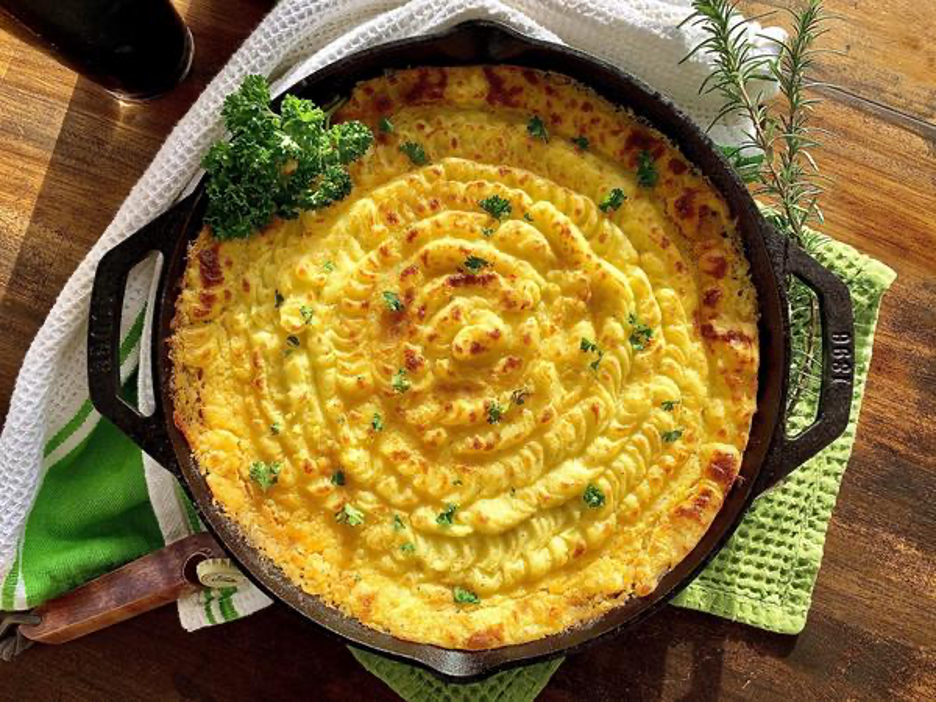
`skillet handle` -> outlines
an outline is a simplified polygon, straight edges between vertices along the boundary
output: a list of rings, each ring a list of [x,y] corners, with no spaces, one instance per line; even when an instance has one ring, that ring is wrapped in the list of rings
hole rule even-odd
[[[97,267],[91,296],[88,332],[88,382],[90,399],[96,410],[114,424],[161,465],[177,473],[176,460],[165,426],[164,410],[157,397],[153,414],[145,416],[125,401],[121,395],[120,368],[120,332],[125,288],[130,270],[154,252],[162,253],[164,262],[168,262],[176,242],[174,234],[189,212],[185,199],[104,254]]]
[[[849,290],[839,278],[816,261],[797,244],[788,242],[786,258],[786,273],[795,276],[812,290],[818,299],[821,326],[822,348],[821,386],[816,419],[808,428],[794,438],[788,437],[782,426],[773,453],[775,460],[771,462],[774,467],[757,490],[763,494],[840,436],[848,426],[853,395],[854,373],[854,318]]]

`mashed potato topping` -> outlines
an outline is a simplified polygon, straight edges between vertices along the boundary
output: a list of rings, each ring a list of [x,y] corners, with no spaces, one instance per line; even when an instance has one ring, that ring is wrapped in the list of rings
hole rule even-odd
[[[662,575],[688,554],[709,526],[738,472],[755,408],[758,359],[756,301],[728,208],[712,187],[659,133],[562,76],[506,66],[406,70],[360,84],[336,118],[364,120],[378,136],[373,148],[352,169],[352,196],[327,209],[277,223],[246,239],[219,242],[205,229],[190,250],[172,338],[176,418],[217,501],[258,549],[302,588],[370,626],[415,641],[459,648],[489,648],[538,639],[595,617],[627,600],[653,591]]]

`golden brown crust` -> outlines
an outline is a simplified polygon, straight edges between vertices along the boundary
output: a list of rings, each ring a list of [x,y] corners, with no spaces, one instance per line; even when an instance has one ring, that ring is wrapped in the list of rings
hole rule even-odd
[[[246,240],[218,243],[204,231],[190,251],[171,342],[176,418],[217,500],[256,546],[301,586],[371,626],[404,638],[451,647],[482,649],[529,641],[587,621],[633,597],[652,593],[661,577],[698,544],[737,477],[755,406],[758,357],[756,301],[727,205],[662,136],[562,76],[509,67],[404,70],[360,85],[337,117],[367,121],[379,138],[371,152],[351,170],[356,187],[347,201],[291,222],[278,222]],[[277,483],[265,492],[249,476],[255,461],[281,464]],[[433,163],[416,169],[398,148],[408,140],[422,144]],[[495,194],[511,203],[511,214],[498,222],[478,205]],[[644,152],[652,157],[658,183],[641,188],[634,175]],[[549,141],[530,136],[526,125],[534,114],[549,128]],[[613,187],[628,197],[617,211],[598,207]],[[349,507],[364,516],[360,525],[341,516]],[[379,131],[380,118],[390,117],[393,132]],[[475,271],[465,265],[471,255],[485,262]],[[587,151],[571,140],[587,137]]]

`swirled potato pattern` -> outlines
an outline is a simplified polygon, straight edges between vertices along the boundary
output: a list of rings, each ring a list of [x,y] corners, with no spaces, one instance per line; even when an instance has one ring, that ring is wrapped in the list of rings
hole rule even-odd
[[[591,619],[635,596],[651,594],[661,577],[694,547],[713,519],[738,473],[755,407],[758,357],[756,301],[728,207],[710,185],[659,133],[563,76],[508,66],[408,70],[360,84],[336,119],[362,119],[379,135],[374,146],[352,170],[354,189],[347,201],[275,224],[245,240],[218,242],[205,230],[191,248],[171,341],[177,425],[182,429],[219,505],[242,527],[249,540],[301,587],[370,626],[410,640],[460,648],[488,648],[533,640]]]

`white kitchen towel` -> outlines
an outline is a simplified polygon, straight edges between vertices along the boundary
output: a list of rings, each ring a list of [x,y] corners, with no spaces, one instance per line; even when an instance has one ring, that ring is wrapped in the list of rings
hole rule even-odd
[[[256,73],[270,77],[275,95],[325,65],[362,48],[450,27],[464,20],[479,18],[500,21],[528,35],[582,49],[633,73],[676,102],[703,127],[708,126],[721,107],[717,95],[698,95],[698,88],[711,70],[710,58],[701,54],[680,66],[679,61],[704,38],[697,27],[679,25],[691,12],[689,0],[413,0],[282,0],[249,37],[176,126],[93,249],[70,278],[29,349],[19,375],[0,444],[0,583],[14,566],[26,520],[48,467],[81,443],[101,418],[89,405],[86,372],[86,328],[93,275],[101,255],[171,206],[199,175],[201,158],[210,143],[223,135],[219,111],[225,96],[236,88],[246,74]],[[182,624],[189,630],[248,614],[270,603],[253,585],[236,590],[208,591],[179,601]],[[198,520],[174,479],[147,457],[144,462],[149,495],[167,544],[199,528]],[[138,366],[149,369],[148,344],[139,344],[139,330],[130,330],[154,292],[155,264],[151,261],[133,271],[125,298],[122,335],[129,351],[121,368],[125,379]],[[711,134],[719,144],[738,144],[747,125],[737,121],[716,125]],[[776,49],[763,34],[782,38],[782,30],[763,30],[752,22],[747,31],[765,53]],[[141,402],[151,402],[150,372],[140,373]],[[25,608],[25,598],[20,591],[11,594],[14,605]],[[149,338],[149,318],[141,338]]]

